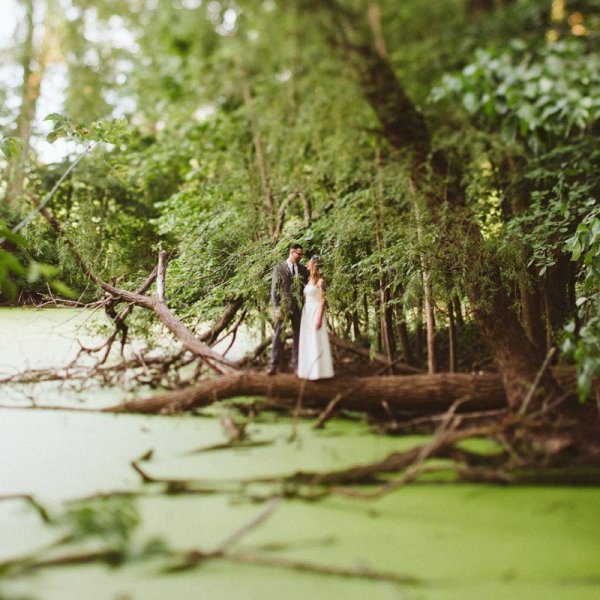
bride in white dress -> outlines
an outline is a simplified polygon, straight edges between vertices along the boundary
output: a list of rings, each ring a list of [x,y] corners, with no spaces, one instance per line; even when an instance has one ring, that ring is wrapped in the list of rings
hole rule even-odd
[[[309,279],[304,289],[305,303],[302,312],[299,339],[299,353],[297,374],[299,378],[313,380],[334,377],[333,363],[331,354],[325,315],[325,280],[320,276],[318,258],[313,256],[308,263]]]

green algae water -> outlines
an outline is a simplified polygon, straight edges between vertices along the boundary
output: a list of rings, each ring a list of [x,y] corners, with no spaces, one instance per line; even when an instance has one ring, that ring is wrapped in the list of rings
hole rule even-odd
[[[7,577],[0,572],[0,598],[148,600],[171,598],[250,599],[476,599],[594,599],[600,596],[600,488],[520,487],[419,482],[372,501],[335,495],[313,501],[283,497],[264,521],[238,538],[230,550],[262,559],[264,564],[243,564],[223,559],[209,560],[196,568],[174,573],[165,568],[168,560],[153,554],[134,553],[152,541],[174,552],[210,552],[258,517],[273,493],[281,494],[276,479],[299,472],[321,472],[369,463],[423,441],[416,437],[386,437],[373,433],[365,422],[334,419],[322,430],[314,430],[310,422],[265,414],[246,427],[251,445],[226,448],[227,436],[219,420],[225,415],[236,416],[230,403],[212,406],[197,416],[153,417],[66,410],[94,408],[130,398],[135,390],[43,384],[0,385],[0,550],[0,562],[36,554],[65,535],[64,514],[86,499],[117,494],[136,523],[128,540],[133,558],[118,566],[91,564],[45,568]],[[0,376],[23,369],[64,365],[76,353],[78,330],[90,315],[71,309],[1,309],[0,314]],[[291,567],[304,564],[319,565],[341,572],[377,571],[397,577],[381,580],[318,573]],[[161,483],[144,483],[132,463],[139,464],[152,480],[193,481],[195,493],[166,493]],[[103,547],[107,540],[93,537],[71,546],[69,553]],[[25,494],[48,512],[50,524]],[[64,406],[64,410],[31,409],[45,405]]]

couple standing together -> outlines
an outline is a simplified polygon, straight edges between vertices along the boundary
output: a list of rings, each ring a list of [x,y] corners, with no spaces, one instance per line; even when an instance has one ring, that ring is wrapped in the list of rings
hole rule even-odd
[[[267,372],[271,375],[277,373],[283,350],[283,333],[287,321],[291,323],[293,337],[291,365],[299,378],[313,380],[333,377],[334,373],[325,317],[325,282],[320,273],[320,261],[318,257],[312,257],[308,263],[308,268],[300,263],[305,252],[300,244],[292,244],[286,261],[279,264],[274,268],[271,289],[271,298],[275,311],[275,324],[270,365]]]

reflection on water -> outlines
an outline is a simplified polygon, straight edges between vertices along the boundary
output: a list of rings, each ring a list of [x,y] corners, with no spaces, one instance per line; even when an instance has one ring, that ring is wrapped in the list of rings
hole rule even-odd
[[[236,550],[267,556],[353,569],[370,568],[414,577],[423,583],[411,586],[311,574],[280,568],[213,561],[183,574],[164,574],[160,559],[129,564],[117,569],[100,566],[61,567],[0,581],[0,599],[22,595],[46,600],[204,598],[317,599],[394,599],[597,598],[600,578],[600,490],[591,488],[511,487],[448,485],[412,485],[373,502],[334,496],[315,503],[286,498],[264,523],[236,542]],[[155,417],[55,410],[0,409],[0,495],[31,494],[54,515],[60,515],[77,499],[115,491],[145,493],[134,500],[142,521],[134,536],[141,541],[158,537],[171,549],[210,551],[255,517],[262,507],[242,492],[243,482],[255,477],[280,477],[300,471],[325,471],[373,461],[417,443],[417,438],[387,438],[372,434],[365,423],[331,420],[324,431],[315,431],[307,421],[296,424],[284,417],[257,420],[246,428],[254,447],[214,449],[228,440],[218,419],[234,410],[225,406],[213,406],[198,416]],[[75,328],[88,317],[80,311],[0,309],[0,371],[62,364],[76,353]],[[64,534],[62,528],[45,525],[32,503],[15,499],[0,502],[0,561],[38,550]],[[140,464],[151,477],[195,481],[214,492],[166,496],[158,484],[145,485],[130,464],[152,449],[152,457]],[[39,385],[22,387],[36,404],[56,403],[61,391]],[[118,402],[123,390],[104,390],[105,401]],[[86,392],[77,398],[85,406],[95,405]],[[262,495],[279,488],[278,484],[256,489]],[[7,386],[0,388],[4,406]]]

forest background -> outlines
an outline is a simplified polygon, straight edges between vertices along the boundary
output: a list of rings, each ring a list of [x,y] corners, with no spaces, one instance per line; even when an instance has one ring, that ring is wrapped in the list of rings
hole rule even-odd
[[[481,369],[488,356],[501,375],[510,405],[519,407],[550,350],[556,347],[562,361],[577,363],[580,398],[589,396],[594,375],[600,372],[600,239],[598,118],[600,113],[599,1],[455,0],[388,2],[295,0],[258,2],[23,0],[14,4],[19,24],[3,54],[2,71],[13,85],[2,88],[2,238],[0,277],[3,302],[36,303],[51,293],[92,302],[101,292],[76,262],[63,237],[34,211],[45,200],[84,259],[101,278],[135,288],[153,268],[159,248],[170,254],[167,282],[169,306],[192,331],[228,311],[230,322],[243,311],[245,323],[270,333],[269,283],[272,266],[284,257],[291,241],[324,258],[331,325],[338,336],[428,372]],[[145,331],[150,316],[134,312],[132,325]],[[44,98],[50,95],[58,105],[52,115],[43,114]],[[549,376],[540,386],[549,395],[554,385]]]

